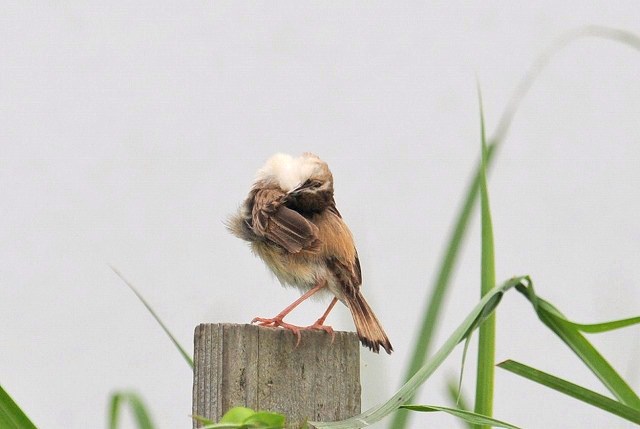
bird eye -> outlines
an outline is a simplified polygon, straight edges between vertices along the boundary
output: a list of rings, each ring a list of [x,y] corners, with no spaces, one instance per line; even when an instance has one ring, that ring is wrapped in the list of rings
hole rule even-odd
[[[322,182],[318,180],[312,179],[308,179],[296,188],[297,191],[301,191],[305,189],[317,189],[321,187],[322,186]]]

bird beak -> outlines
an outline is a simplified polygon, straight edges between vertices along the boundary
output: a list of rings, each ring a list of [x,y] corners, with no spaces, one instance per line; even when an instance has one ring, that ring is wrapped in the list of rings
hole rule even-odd
[[[289,192],[288,194],[291,195],[295,195],[299,193],[303,190],[309,187],[309,181],[305,181],[290,191]]]

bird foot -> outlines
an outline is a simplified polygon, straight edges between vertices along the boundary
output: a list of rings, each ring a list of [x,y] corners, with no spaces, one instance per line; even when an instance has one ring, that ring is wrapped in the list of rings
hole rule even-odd
[[[331,344],[333,344],[335,339],[335,333],[332,327],[323,324],[323,321],[319,320],[313,324],[306,327],[303,329],[310,330],[320,330],[326,332],[331,335],[332,341],[331,339]]]
[[[295,334],[297,338],[296,347],[300,344],[301,338],[300,331],[306,328],[294,325],[284,322],[282,317],[277,316],[271,319],[258,317],[254,318],[251,322],[252,324],[256,323],[260,326],[276,328],[280,327],[291,331]]]
[[[280,327],[292,331],[297,337],[296,347],[300,344],[301,338],[300,331],[311,330],[320,330],[326,332],[331,335],[333,344],[335,337],[335,333],[332,327],[324,325],[320,320],[317,321],[313,324],[305,327],[294,325],[284,322],[282,317],[277,316],[271,319],[258,317],[254,318],[251,322],[252,324],[257,323],[259,326],[276,328]]]

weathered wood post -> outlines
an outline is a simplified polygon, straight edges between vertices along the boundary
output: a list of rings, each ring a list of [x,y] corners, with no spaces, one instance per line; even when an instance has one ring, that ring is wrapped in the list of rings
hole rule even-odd
[[[336,332],[333,344],[330,335],[324,332],[303,331],[300,343],[296,348],[296,337],[292,332],[281,329],[264,328],[252,325],[224,324],[201,324],[195,330],[194,347],[193,414],[217,421],[229,409],[235,406],[245,406],[253,409],[280,412],[287,416],[287,428],[300,428],[306,420],[319,421],[330,421],[348,418],[360,413],[359,344],[355,333]]]

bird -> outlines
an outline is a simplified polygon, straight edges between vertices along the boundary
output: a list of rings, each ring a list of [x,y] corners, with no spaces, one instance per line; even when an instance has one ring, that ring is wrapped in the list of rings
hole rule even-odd
[[[362,277],[360,262],[352,233],[335,205],[333,176],[327,164],[316,155],[307,152],[297,157],[281,153],[271,156],[258,171],[248,195],[237,211],[227,220],[226,225],[232,234],[249,243],[254,254],[260,257],[283,285],[296,287],[305,293],[273,318],[256,317],[251,321],[261,326],[292,330],[300,343],[300,330],[322,330],[334,336],[334,330],[324,322],[338,301],[342,302],[351,312],[358,337],[362,345],[377,353],[383,348],[389,355],[394,350],[378,319],[361,292]],[[293,325],[282,320],[298,305],[318,292],[328,292],[333,297],[327,309],[315,323],[306,327]]]

